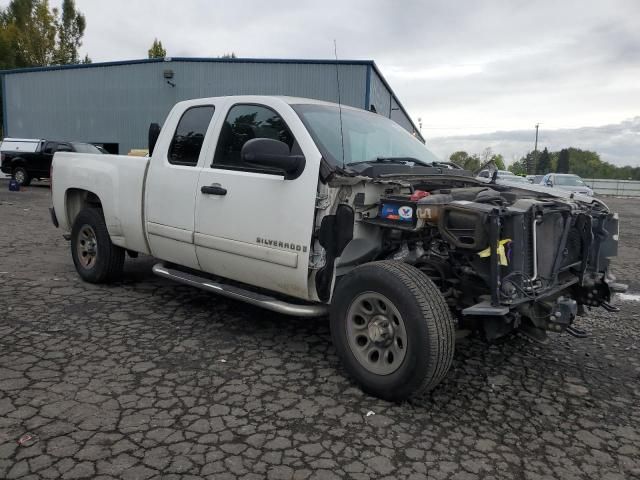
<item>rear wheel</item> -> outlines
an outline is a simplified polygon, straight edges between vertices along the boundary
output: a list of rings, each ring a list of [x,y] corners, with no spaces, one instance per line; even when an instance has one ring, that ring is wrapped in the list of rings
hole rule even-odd
[[[24,167],[19,166],[14,168],[12,173],[12,177],[22,186],[28,186],[31,182],[31,178],[27,171]]]
[[[368,393],[387,400],[397,401],[406,399],[432,389],[443,379],[450,367],[453,358],[455,338],[454,322],[446,303],[440,292],[430,279],[415,267],[400,262],[385,261],[369,263],[358,267],[341,279],[334,294],[331,313],[331,332],[336,349],[348,372],[362,387]]]
[[[112,243],[101,211],[94,208],[86,208],[79,213],[74,222],[71,234],[71,253],[77,271],[83,280],[92,283],[105,283],[117,279],[122,273],[125,255],[125,250]]]

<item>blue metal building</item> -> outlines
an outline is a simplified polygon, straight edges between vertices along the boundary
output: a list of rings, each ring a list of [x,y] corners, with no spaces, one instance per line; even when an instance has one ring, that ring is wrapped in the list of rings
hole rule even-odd
[[[146,148],[148,125],[152,122],[162,123],[172,106],[178,101],[201,97],[243,94],[288,95],[338,102],[336,68],[339,74],[341,99],[343,104],[365,109],[375,109],[378,113],[389,117],[421,139],[420,133],[373,61],[365,60],[305,60],[178,58],[165,58],[11,70],[2,72],[4,136],[79,141],[102,144],[112,152],[126,153],[133,148]]]

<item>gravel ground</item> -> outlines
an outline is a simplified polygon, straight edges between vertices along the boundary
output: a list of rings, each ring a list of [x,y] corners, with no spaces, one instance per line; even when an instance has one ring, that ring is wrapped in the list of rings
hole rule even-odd
[[[291,319],[153,277],[150,257],[127,261],[124,282],[107,287],[82,283],[73,268],[68,246],[48,218],[49,193],[46,185],[36,185],[20,193],[8,192],[5,179],[0,186],[0,478],[92,478],[339,479],[435,479],[518,478],[607,479],[640,478],[640,301],[616,299],[620,314],[595,311],[578,323],[592,333],[586,340],[555,334],[544,347],[516,338],[492,347],[472,338],[458,342],[454,365],[445,381],[431,395],[399,406],[364,395],[346,379],[330,342],[327,320]],[[640,200],[611,199],[607,202],[622,215],[621,254],[614,268],[619,278],[631,285],[630,292],[640,293]]]

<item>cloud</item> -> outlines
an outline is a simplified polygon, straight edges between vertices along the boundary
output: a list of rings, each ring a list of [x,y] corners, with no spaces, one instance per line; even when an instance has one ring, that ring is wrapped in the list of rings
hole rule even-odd
[[[127,0],[91,1],[77,0],[77,7],[86,14],[87,28],[81,51],[97,61],[144,58],[155,36],[161,40],[170,56],[218,56],[232,51],[241,57],[283,58],[333,58],[333,39],[337,40],[340,59],[374,59],[412,118],[422,118],[424,136],[466,135],[513,130],[531,131],[540,122],[544,131],[617,123],[640,114],[640,36],[638,32],[640,0],[527,1],[523,0],[447,0],[391,2],[387,0],[327,0],[320,2],[285,0],[260,1],[158,0],[144,2]],[[51,6],[59,6],[62,0],[50,0]],[[9,0],[0,0],[0,5],[7,5]]]
[[[602,160],[619,166],[630,165],[635,167],[640,166],[640,115],[619,123],[593,127],[585,127],[573,129],[564,129],[546,130],[542,127],[539,132],[538,146],[539,150],[547,148],[551,151],[557,151],[563,148],[572,147],[595,151],[600,154]],[[472,153],[479,153],[487,147],[504,156],[508,163],[523,156],[534,148],[535,132],[532,128],[528,130],[500,131],[483,134],[432,138],[427,140],[427,146],[440,157],[447,158],[455,151],[462,150]]]
[[[447,79],[459,77],[465,77],[471,75],[477,74],[482,72],[482,65],[460,65],[448,64],[438,66],[431,68],[420,69],[403,67],[392,67],[387,71],[387,75],[396,78],[414,80],[441,79]]]

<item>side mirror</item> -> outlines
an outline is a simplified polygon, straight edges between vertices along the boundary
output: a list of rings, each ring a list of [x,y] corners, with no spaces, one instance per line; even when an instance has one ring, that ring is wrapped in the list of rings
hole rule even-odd
[[[152,154],[160,134],[161,128],[158,123],[151,123],[149,127],[148,136],[148,144],[149,156],[153,155]]]
[[[553,182],[551,180],[547,180],[546,183],[547,186],[549,187],[553,187]]]
[[[288,145],[278,140],[266,138],[257,138],[247,141],[243,146],[240,153],[241,160],[246,163],[255,165],[272,170],[276,173],[284,174],[286,180],[298,178],[304,169],[306,162],[304,156],[300,155],[291,155]]]

